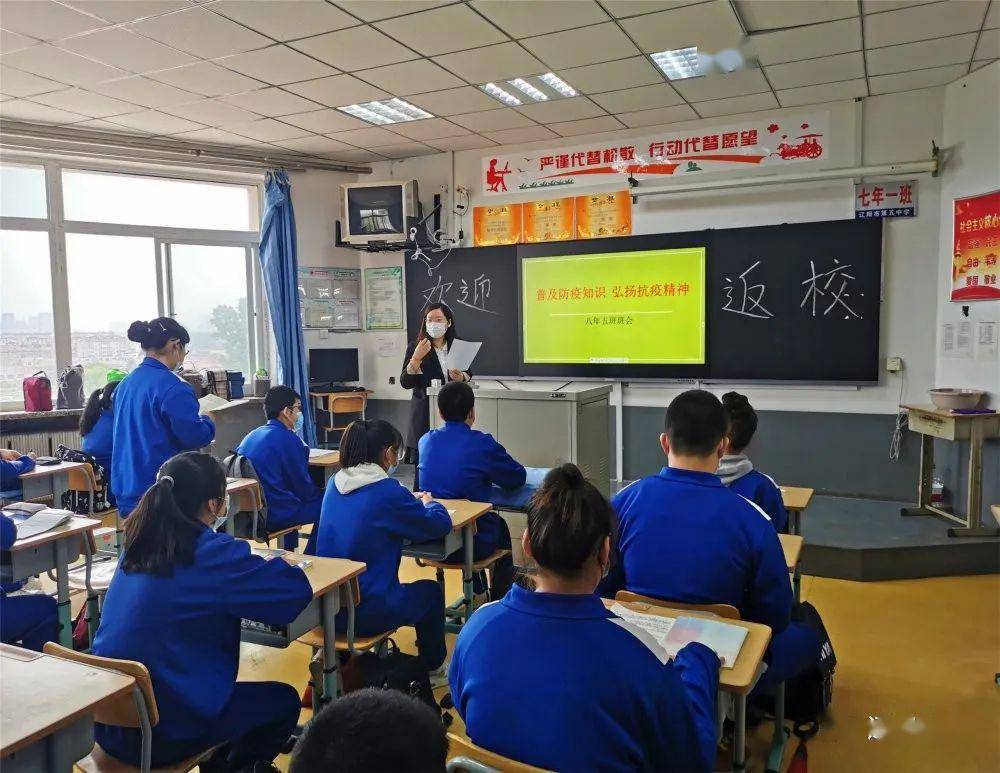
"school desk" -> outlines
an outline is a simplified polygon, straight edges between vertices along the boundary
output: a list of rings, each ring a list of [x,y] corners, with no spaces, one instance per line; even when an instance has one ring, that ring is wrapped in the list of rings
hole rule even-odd
[[[801,583],[800,564],[800,557],[804,540],[801,536],[789,534],[779,534],[778,537],[783,551],[785,562],[789,572],[793,574],[793,582],[794,596],[796,603],[800,601],[800,587]]]
[[[903,405],[908,413],[909,430],[921,434],[920,465],[917,506],[901,508],[901,516],[936,515],[960,526],[947,529],[950,537],[1000,537],[1000,529],[984,525],[982,517],[982,451],[985,438],[1000,438],[1000,413],[961,414],[927,405]],[[932,494],[934,459],[934,438],[956,441],[969,441],[969,450],[966,489],[967,515],[963,517],[932,505]]]
[[[78,462],[68,462],[62,461],[57,464],[51,465],[38,465],[32,470],[18,476],[23,490],[22,498],[26,501],[52,496],[52,508],[61,508],[62,494],[70,488],[70,477],[72,472],[85,470],[89,465]],[[94,495],[91,475],[79,475],[79,480],[90,492],[89,500],[92,506]]]
[[[69,566],[83,553],[88,566],[92,559],[90,543],[85,534],[101,526],[101,521],[74,515],[69,522],[45,532],[15,542],[9,552],[5,552],[0,560],[0,582],[16,582],[54,569],[56,573],[59,631],[59,643],[67,647],[72,647],[72,627],[70,609],[69,578]]]
[[[227,479],[226,493],[229,497],[229,507],[227,511],[226,534],[235,535],[236,515],[240,512],[249,512],[253,514],[253,523],[256,524],[257,519],[263,507],[263,498],[259,483],[256,479],[248,478]]]
[[[340,453],[336,450],[331,450],[322,455],[310,456],[308,463],[310,467],[314,468],[321,471],[323,476],[323,485],[326,486],[330,479],[340,468]]]
[[[446,617],[459,618],[465,623],[471,614],[474,594],[473,589],[474,541],[477,520],[493,509],[491,503],[441,499],[437,501],[448,510],[452,520],[452,530],[444,539],[420,543],[413,543],[404,547],[403,554],[415,558],[426,558],[441,561],[460,547],[464,549],[463,570],[463,598],[446,608]],[[446,630],[457,632],[461,630],[461,622],[446,622]]]
[[[747,629],[747,634],[739,654],[732,668],[721,668],[719,676],[719,689],[732,695],[736,706],[736,714],[734,722],[734,749],[733,766],[736,771],[745,768],[746,698],[756,683],[759,669],[771,638],[771,629],[765,625],[748,621],[728,619],[722,622]],[[714,618],[711,614],[697,611],[676,609],[639,602],[618,602],[606,599],[603,603],[610,608],[617,603],[637,612],[672,618],[684,616]]]
[[[288,560],[293,563],[310,562],[303,569],[312,587],[313,599],[292,622],[284,626],[272,626],[264,623],[244,619],[241,628],[241,640],[273,647],[284,648],[297,639],[317,627],[322,627],[323,635],[324,671],[323,696],[339,696],[339,682],[337,675],[339,664],[336,652],[335,617],[342,607],[348,609],[349,625],[353,623],[353,612],[355,600],[351,581],[365,571],[366,564],[345,559],[307,556],[289,553]],[[286,560],[279,557],[270,560]]]
[[[801,515],[809,505],[814,494],[813,488],[781,486],[780,490],[785,508],[789,514],[789,525],[790,533],[796,535],[801,533],[801,527],[800,523]]]
[[[96,708],[105,701],[116,699],[132,691],[135,683],[132,677],[7,645],[0,645],[0,765],[5,773],[38,772],[67,773],[73,769],[73,763],[87,756],[94,745],[93,715]]]

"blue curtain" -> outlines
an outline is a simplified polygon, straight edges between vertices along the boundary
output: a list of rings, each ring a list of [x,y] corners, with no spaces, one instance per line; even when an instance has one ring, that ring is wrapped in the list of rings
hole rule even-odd
[[[301,396],[304,421],[304,441],[313,448],[317,444],[315,424],[309,390],[306,347],[301,326],[300,301],[298,294],[296,226],[288,176],[283,170],[267,172],[265,188],[265,202],[259,256],[273,330],[277,347],[277,370],[273,383],[290,386]]]

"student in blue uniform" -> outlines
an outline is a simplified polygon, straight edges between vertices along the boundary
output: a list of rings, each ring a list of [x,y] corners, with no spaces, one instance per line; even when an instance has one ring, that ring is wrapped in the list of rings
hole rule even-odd
[[[110,480],[112,460],[114,417],[112,399],[120,381],[111,381],[102,388],[91,393],[82,413],[79,427],[82,440],[82,451],[93,455],[104,471],[106,480]]]
[[[758,426],[758,417],[745,395],[735,392],[728,392],[721,398],[729,419],[729,430],[726,441],[725,455],[721,458],[717,472],[722,482],[735,492],[758,505],[770,518],[778,533],[787,533],[788,517],[779,488],[769,476],[755,469],[744,451],[751,441]]]
[[[199,407],[193,389],[173,372],[182,365],[190,338],[188,332],[171,317],[162,317],[147,322],[133,321],[128,330],[129,340],[139,343],[146,355],[140,365],[125,377],[115,392],[111,482],[121,516],[128,516],[155,479],[157,471],[169,458],[181,452],[206,447],[215,437],[215,428],[211,419],[199,415]]]
[[[463,628],[454,648],[449,677],[452,698],[473,743],[523,763],[553,770],[616,770],[709,771],[715,760],[717,732],[715,705],[720,662],[714,652],[697,642],[688,645],[671,661],[652,637],[612,614],[594,592],[610,560],[611,511],[606,500],[573,464],[551,470],[529,506],[523,548],[538,566],[534,593],[516,584],[501,601],[481,607]]]
[[[22,495],[22,485],[19,479],[19,475],[32,471],[35,467],[35,455],[30,452],[25,454],[9,449],[0,449],[0,492],[5,500],[15,501],[20,499]]]
[[[0,641],[6,644],[17,644],[29,649],[40,651],[45,642],[57,640],[58,628],[57,601],[51,597],[43,594],[27,594],[8,597],[7,593],[21,587],[21,583],[0,585]],[[16,525],[7,515],[0,514],[0,550],[6,551],[11,548],[16,540]],[[7,486],[6,475],[15,474],[7,470],[7,465],[12,464],[5,459],[1,461]]]
[[[524,485],[527,471],[489,434],[472,429],[475,422],[474,391],[466,382],[449,382],[439,391],[437,403],[444,426],[426,433],[419,441],[419,479],[421,487],[436,498],[490,502],[492,485],[513,490]],[[486,559],[498,549],[511,549],[510,529],[499,514],[490,512],[476,521],[474,560]],[[494,586],[491,590],[493,599],[503,598],[515,578],[512,557],[506,556],[494,565]],[[475,593],[482,593],[487,589],[477,577]],[[449,557],[455,561],[462,561],[461,550]]]
[[[323,491],[314,484],[308,469],[308,448],[297,433],[301,430],[303,419],[301,397],[288,386],[275,386],[267,391],[264,401],[264,409],[267,420],[266,424],[252,430],[243,440],[235,451],[251,460],[261,484],[267,506],[267,530],[274,531],[294,526],[313,524],[314,528],[307,544],[306,553],[313,553],[323,495]],[[284,548],[294,551],[298,546],[298,531],[285,535]]]
[[[401,584],[398,575],[404,541],[420,542],[443,538],[453,527],[446,509],[425,493],[414,494],[390,476],[398,466],[403,442],[400,433],[388,421],[353,421],[343,433],[340,448],[341,470],[329,481],[323,501],[316,552],[320,556],[345,558],[366,563],[368,569],[359,577],[361,600],[355,615],[355,630],[359,635],[368,636],[401,626],[414,626],[420,658],[434,678],[443,676],[438,670],[446,659],[444,632],[444,599],[438,584],[430,579]],[[346,624],[346,613],[341,613],[336,625]]]
[[[292,735],[299,715],[299,698],[292,686],[274,682],[238,682],[241,617],[276,626],[289,624],[312,600],[312,589],[304,571],[279,559],[268,561],[251,554],[248,543],[212,529],[227,511],[225,474],[218,460],[206,454],[186,452],[169,459],[127,523],[123,556],[107,592],[93,649],[95,655],[139,661],[150,670],[160,718],[153,730],[152,767],[164,767],[218,744],[225,744],[208,767],[213,770],[277,770],[265,765],[275,758]],[[109,754],[133,766],[140,763],[141,730],[97,724],[95,738]]]
[[[789,576],[778,537],[767,515],[756,505],[724,486],[716,472],[725,445],[728,421],[724,407],[715,395],[703,390],[688,390],[674,399],[667,410],[664,434],[658,439],[669,464],[658,473],[626,486],[612,501],[618,517],[617,562],[601,587],[601,594],[611,598],[619,588],[671,601],[699,604],[724,603],[737,607],[744,619],[769,625],[773,639],[766,657],[769,667],[758,686],[767,690],[818,661],[820,643],[814,631],[802,624],[789,622],[793,599]]]

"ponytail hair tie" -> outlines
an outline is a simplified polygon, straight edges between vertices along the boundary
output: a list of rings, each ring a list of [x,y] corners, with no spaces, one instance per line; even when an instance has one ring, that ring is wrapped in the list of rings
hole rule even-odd
[[[174,484],[174,479],[169,475],[164,475],[159,478],[159,482],[165,482],[169,483],[172,488]]]

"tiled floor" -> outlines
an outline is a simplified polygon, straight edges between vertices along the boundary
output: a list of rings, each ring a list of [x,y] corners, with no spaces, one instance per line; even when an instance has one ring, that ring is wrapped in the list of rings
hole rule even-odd
[[[1000,668],[1000,576],[988,576],[864,583],[805,577],[802,596],[816,605],[824,617],[838,657],[833,707],[829,718],[818,735],[808,743],[810,770],[819,772],[914,771],[980,772],[1000,770],[1000,690],[993,681]],[[300,687],[305,683],[307,648],[295,644],[285,651],[245,645],[241,673],[242,679],[284,679]],[[761,753],[768,737],[766,725],[751,737],[751,771],[763,771]],[[432,576],[432,572],[405,560],[402,572],[405,579]],[[403,628],[397,637],[403,649],[413,650],[412,632]],[[449,573],[449,596],[458,595],[458,573]],[[452,730],[461,734],[463,725],[457,715]]]

